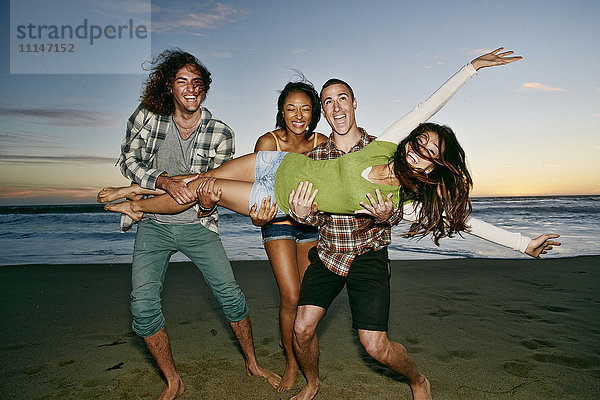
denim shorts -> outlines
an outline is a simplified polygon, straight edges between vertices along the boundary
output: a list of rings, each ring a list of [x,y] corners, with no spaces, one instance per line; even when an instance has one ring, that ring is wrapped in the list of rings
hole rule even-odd
[[[255,204],[257,205],[257,211],[260,210],[262,199],[271,196],[271,204],[275,199],[275,177],[277,169],[281,163],[287,152],[275,151],[259,151],[256,156],[255,169],[255,181],[252,187],[249,200],[249,209]],[[278,207],[277,218],[286,216],[285,212]]]
[[[304,243],[316,241],[318,240],[318,228],[306,225],[298,224],[278,223],[280,224],[271,224],[261,227],[261,230],[264,243],[275,240],[293,240],[297,243]]]

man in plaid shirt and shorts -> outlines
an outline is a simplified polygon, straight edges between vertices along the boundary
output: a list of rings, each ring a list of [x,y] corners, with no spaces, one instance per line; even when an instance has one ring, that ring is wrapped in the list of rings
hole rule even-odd
[[[408,378],[415,399],[431,399],[429,380],[420,372],[402,344],[388,340],[387,336],[390,298],[389,278],[390,272],[387,248],[391,241],[391,227],[401,220],[400,211],[394,211],[390,198],[382,198],[381,193],[375,193],[376,198],[369,197],[375,218],[363,215],[339,215],[323,213],[311,213],[302,219],[294,214],[293,204],[290,204],[291,214],[300,222],[320,227],[318,245],[309,251],[310,264],[304,276],[300,291],[297,314],[294,330],[294,343],[297,357],[307,379],[307,384],[294,399],[313,399],[319,390],[318,357],[319,353],[316,328],[334,299],[346,284],[353,321],[353,328],[357,329],[360,342],[371,357]],[[353,91],[347,83],[337,79],[329,79],[320,91],[324,115],[332,129],[331,137],[307,155],[316,160],[336,159],[347,153],[358,151],[375,139],[357,126],[355,119],[356,100]]]
[[[121,147],[121,156],[118,163],[124,176],[146,189],[162,189],[181,204],[195,201],[195,195],[186,187],[186,181],[170,178],[177,175],[192,175],[214,169],[234,156],[234,133],[226,124],[214,118],[209,110],[201,106],[211,83],[210,73],[193,55],[177,50],[166,50],[152,62],[153,67],[145,86],[141,104],[128,120],[126,136]],[[173,399],[184,392],[183,383],[175,368],[161,307],[161,294],[170,256],[179,250],[190,258],[202,272],[223,310],[246,358],[247,374],[266,377],[273,387],[277,387],[280,377],[260,367],[256,359],[248,310],[244,296],[236,282],[217,230],[218,214],[214,206],[212,212],[204,218],[198,218],[196,209],[192,208],[175,215],[146,214],[138,225],[133,254],[131,306],[133,317],[132,329],[143,338],[149,350],[168,382],[159,399]]]

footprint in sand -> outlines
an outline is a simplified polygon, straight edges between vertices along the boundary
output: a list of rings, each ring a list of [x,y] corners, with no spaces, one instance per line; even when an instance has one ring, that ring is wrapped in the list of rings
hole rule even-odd
[[[549,311],[557,313],[569,312],[572,310],[571,309],[563,307],[547,305],[542,305],[538,307],[540,309]]]
[[[521,310],[515,309],[506,309],[502,311],[504,312],[515,316],[520,317],[524,319],[531,320],[535,320],[539,319],[539,317]]]
[[[569,356],[560,354],[542,353],[537,353],[532,356],[533,359],[539,362],[544,363],[548,363],[555,364],[571,368],[588,368],[593,364],[590,360],[579,357],[573,356]]]
[[[521,360],[511,360],[513,361],[508,361],[503,364],[503,367],[506,372],[511,375],[524,378],[529,377],[530,372],[535,368],[530,362]]]
[[[526,348],[530,350],[536,350],[542,348],[553,348],[557,346],[552,342],[547,340],[535,338],[530,339],[521,341],[521,344]]]
[[[44,365],[36,365],[38,366],[33,366],[26,369],[26,371],[25,371],[27,375],[34,375],[44,370],[48,366]]]
[[[474,354],[473,352],[458,350],[453,350],[438,354],[436,357],[439,361],[446,363],[450,363],[456,361],[464,361],[469,360],[474,358]]]
[[[450,310],[441,309],[441,307],[439,310],[430,312],[428,314],[429,316],[441,318],[449,316],[453,314]]]

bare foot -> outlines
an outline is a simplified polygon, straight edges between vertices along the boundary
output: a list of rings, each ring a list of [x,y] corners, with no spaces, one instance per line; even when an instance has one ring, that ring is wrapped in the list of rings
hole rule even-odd
[[[282,392],[287,391],[293,387],[295,383],[298,370],[298,364],[293,365],[287,362],[283,376],[279,385],[277,389],[278,392]]]
[[[108,203],[120,199],[127,198],[131,194],[133,190],[133,186],[126,186],[122,187],[105,187],[98,193],[97,198],[97,202],[102,203]]]
[[[316,387],[307,385],[303,388],[301,392],[300,392],[289,400],[311,400],[313,399],[317,396],[319,388],[319,386],[317,383]]]
[[[178,377],[177,381],[171,385],[170,383],[161,393],[158,398],[158,400],[170,400],[175,399],[180,396],[184,392],[184,388],[182,380]]]
[[[426,377],[422,375],[421,381],[417,384],[411,386],[412,394],[414,400],[432,400],[430,383]]]
[[[132,209],[132,202],[128,201],[118,203],[108,204],[104,206],[105,210],[115,212],[119,212],[127,215],[133,219],[133,220],[138,221],[143,217],[143,212],[137,212]]]
[[[248,376],[257,376],[261,377],[266,378],[273,388],[277,389],[281,381],[281,377],[277,374],[263,368],[258,365],[252,369],[247,365],[246,368]]]

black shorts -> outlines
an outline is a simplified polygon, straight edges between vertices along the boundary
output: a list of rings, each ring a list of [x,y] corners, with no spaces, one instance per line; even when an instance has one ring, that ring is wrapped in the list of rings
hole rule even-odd
[[[309,249],[309,258],[311,262],[304,276],[300,290],[298,305],[311,305],[323,307],[326,311],[346,284],[353,321],[352,328],[357,329],[379,331],[387,331],[388,327],[390,300],[390,268],[387,248],[377,251],[372,250],[356,257],[350,267],[348,275],[344,277],[336,274],[326,268],[318,256],[316,247]]]

